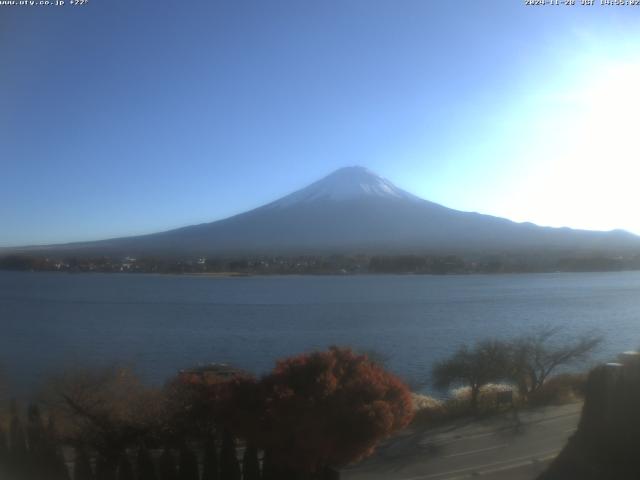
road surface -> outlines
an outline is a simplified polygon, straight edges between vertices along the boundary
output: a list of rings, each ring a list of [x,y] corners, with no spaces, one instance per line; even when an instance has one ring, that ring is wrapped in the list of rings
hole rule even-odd
[[[433,430],[408,430],[381,445],[373,456],[357,465],[342,471],[341,480],[453,480],[477,477],[489,480],[531,480],[536,478],[559,452],[576,428],[582,406],[581,402],[557,407],[547,407],[524,411],[507,413],[484,420],[474,421],[467,420]]]

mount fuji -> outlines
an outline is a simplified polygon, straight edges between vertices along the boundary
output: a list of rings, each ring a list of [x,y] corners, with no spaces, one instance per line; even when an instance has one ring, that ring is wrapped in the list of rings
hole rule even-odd
[[[475,213],[457,211],[415,196],[363,167],[345,167],[308,186],[259,208],[221,220],[148,235],[42,247],[30,247],[28,251],[50,251],[92,255],[220,255],[243,254],[364,253],[458,253],[465,252],[492,253],[553,250],[572,251],[601,251],[612,252],[640,248],[640,237],[621,230],[605,232],[542,227],[529,223],[517,223],[506,219]]]

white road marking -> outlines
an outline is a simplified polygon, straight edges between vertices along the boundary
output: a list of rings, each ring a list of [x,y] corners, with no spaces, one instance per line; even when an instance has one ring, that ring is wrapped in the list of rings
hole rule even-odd
[[[483,475],[505,471],[511,469],[534,464],[535,463],[542,463],[552,459],[556,457],[558,454],[556,451],[556,453],[548,455],[544,457],[537,457],[529,461],[525,461],[510,465],[484,470],[478,473]],[[446,480],[452,480],[451,478]]]
[[[453,480],[457,478],[463,478],[474,472],[478,472],[486,468],[485,472],[492,472],[491,467],[500,468],[507,470],[513,468],[515,468],[532,463],[534,458],[541,459],[547,459],[552,458],[558,454],[560,450],[554,450],[535,454],[531,454],[524,456],[511,458],[511,459],[463,468],[455,470],[412,477],[401,479],[404,480],[425,480],[433,478],[443,477],[442,480]],[[465,473],[466,471],[466,475],[462,477],[447,477],[447,475],[453,475]]]
[[[423,440],[419,443],[422,445],[443,446],[451,444],[457,442],[472,439],[482,438],[497,435],[500,431],[494,431],[486,433],[472,434],[464,436],[461,436],[457,438],[453,438],[446,440],[439,441],[433,442]]]
[[[429,441],[427,438],[420,441],[421,445],[443,446],[464,440],[481,438],[496,435],[513,428],[513,426],[508,426],[496,430],[484,433],[479,433],[466,435],[462,435],[456,438],[445,439],[438,441]],[[546,417],[539,419],[531,420],[527,422],[522,422],[521,426],[535,425],[562,420],[568,417],[577,416],[582,412],[570,412],[568,413],[561,414],[554,416]],[[576,430],[574,428],[563,433]]]
[[[456,454],[445,455],[444,458],[449,458],[462,456],[471,455],[497,449],[503,448],[509,445],[505,443],[489,447],[464,452],[454,453]]]
[[[479,471],[475,470],[471,472],[464,475],[444,478],[440,480],[461,480],[466,479],[470,477],[488,475],[492,474],[506,471],[525,466],[533,465],[535,463],[540,463],[545,462],[554,458],[558,455],[557,454],[553,454],[542,458],[538,458],[520,462],[504,466],[486,470]]]

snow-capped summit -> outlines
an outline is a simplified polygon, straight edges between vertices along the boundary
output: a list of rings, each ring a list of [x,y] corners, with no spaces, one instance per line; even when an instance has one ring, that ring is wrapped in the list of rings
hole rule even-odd
[[[361,166],[351,166],[342,168],[304,188],[282,198],[269,205],[271,207],[286,207],[302,203],[318,201],[342,201],[360,198],[375,197],[379,198],[402,199],[414,201],[422,201],[419,198],[397,187],[390,181]]]

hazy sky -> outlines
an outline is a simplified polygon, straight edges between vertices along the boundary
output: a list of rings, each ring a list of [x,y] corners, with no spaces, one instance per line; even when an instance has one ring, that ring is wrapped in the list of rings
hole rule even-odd
[[[83,7],[0,7],[0,245],[72,241],[144,233],[223,218],[278,198],[344,165],[364,165],[419,196],[453,207],[548,225],[600,229],[623,228],[640,234],[640,120],[640,7],[523,6],[524,1],[340,0],[146,2],[139,0],[91,0]]]

